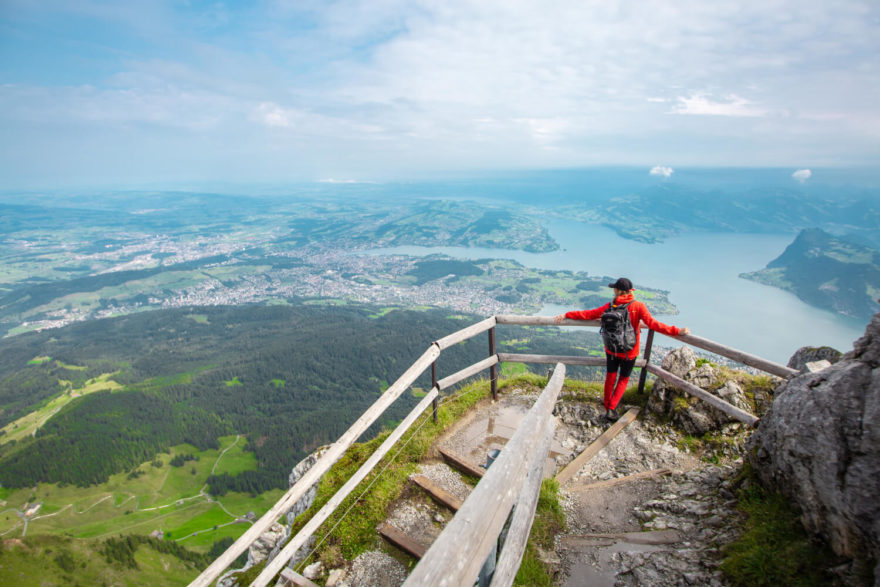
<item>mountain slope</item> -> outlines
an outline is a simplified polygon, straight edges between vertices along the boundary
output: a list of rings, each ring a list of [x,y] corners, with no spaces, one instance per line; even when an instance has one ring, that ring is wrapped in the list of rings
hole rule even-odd
[[[769,263],[765,269],[750,273],[742,273],[741,277],[790,291],[806,302],[818,307],[834,311],[844,315],[867,320],[880,309],[877,299],[880,295],[880,251],[833,236],[819,229],[807,229],[802,231],[780,256]]]

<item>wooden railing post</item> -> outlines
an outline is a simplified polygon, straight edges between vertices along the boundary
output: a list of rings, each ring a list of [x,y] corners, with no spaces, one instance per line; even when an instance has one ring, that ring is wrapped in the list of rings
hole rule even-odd
[[[437,361],[435,360],[432,364],[431,368],[432,378],[432,389],[438,388],[437,371]],[[436,424],[438,420],[438,400],[436,396],[432,403],[433,415],[433,422]]]
[[[493,400],[497,400],[497,367],[494,365],[490,367],[490,384]],[[489,355],[491,357],[496,354],[495,347],[495,327],[488,329]]]
[[[639,379],[638,388],[638,393],[643,395],[646,381],[647,371],[647,363],[649,365],[654,335],[654,330],[649,330],[647,335],[644,358],[645,363],[645,367],[642,367]]]

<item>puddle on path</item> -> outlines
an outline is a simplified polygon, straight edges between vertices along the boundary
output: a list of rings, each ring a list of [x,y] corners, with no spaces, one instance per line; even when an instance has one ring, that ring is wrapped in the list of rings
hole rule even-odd
[[[492,449],[502,449],[515,433],[531,406],[531,401],[521,398],[511,398],[507,401],[501,400],[456,433],[449,443],[456,452],[474,463],[485,464],[487,460],[487,453]],[[553,440],[548,460],[549,474],[555,470],[555,458],[559,455],[571,456],[571,450],[563,448],[559,440],[565,438],[565,432],[561,427],[557,427],[556,436]]]

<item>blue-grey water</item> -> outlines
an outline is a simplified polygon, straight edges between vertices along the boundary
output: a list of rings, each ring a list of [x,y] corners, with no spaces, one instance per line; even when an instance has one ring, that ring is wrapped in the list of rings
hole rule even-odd
[[[572,221],[553,221],[549,225],[551,235],[562,249],[548,254],[472,247],[428,247],[408,246],[374,249],[370,253],[420,256],[437,253],[465,259],[494,258],[513,259],[529,267],[559,270],[585,271],[592,275],[627,276],[638,286],[667,290],[671,301],[680,309],[677,316],[656,316],[662,321],[688,327],[695,334],[784,364],[798,347],[828,345],[844,352],[852,349],[852,342],[864,333],[865,323],[810,306],[788,292],[740,278],[739,273],[759,270],[781,253],[794,238],[793,234],[692,233],[668,239],[660,244],[645,244],[622,238],[608,228]],[[546,305],[541,314],[552,315],[571,308]]]

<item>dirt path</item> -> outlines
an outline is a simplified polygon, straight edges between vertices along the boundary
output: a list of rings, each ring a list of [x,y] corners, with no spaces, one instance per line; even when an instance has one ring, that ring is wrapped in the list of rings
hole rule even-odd
[[[661,584],[724,585],[723,577],[717,568],[721,558],[720,545],[729,542],[735,534],[738,518],[730,486],[735,469],[703,463],[674,445],[668,429],[637,419],[582,468],[569,484],[561,488],[569,527],[567,534],[558,537],[556,552],[547,558],[559,565],[557,584],[568,587]]]

